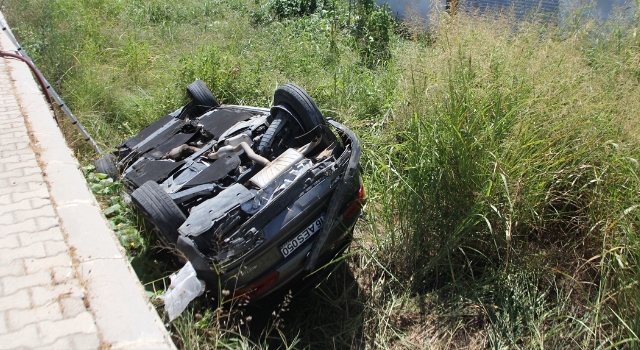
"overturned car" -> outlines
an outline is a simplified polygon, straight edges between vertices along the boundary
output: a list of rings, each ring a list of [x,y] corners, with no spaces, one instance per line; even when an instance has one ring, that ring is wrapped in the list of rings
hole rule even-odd
[[[197,80],[186,88],[192,101],[147,127],[136,136],[123,142],[113,154],[109,154],[96,161],[96,170],[120,178],[130,192],[133,204],[154,227],[156,232],[163,243],[176,249],[191,262],[200,278],[206,281],[210,288],[219,287],[257,299],[303,285],[310,274],[344,251],[351,241],[353,228],[366,199],[360,172],[359,158],[361,150],[355,133],[333,120],[325,120],[312,98],[299,86],[292,84],[281,85],[274,93],[274,105],[270,109],[220,104],[202,81]]]

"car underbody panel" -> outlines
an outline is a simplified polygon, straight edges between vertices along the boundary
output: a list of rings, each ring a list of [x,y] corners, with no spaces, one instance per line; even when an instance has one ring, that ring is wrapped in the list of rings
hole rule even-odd
[[[241,106],[219,105],[202,82],[195,81],[198,99],[163,117],[136,136],[122,143],[114,154],[122,181],[131,193],[134,205],[156,228],[162,241],[177,248],[192,264],[200,277],[210,285],[219,285],[253,296],[270,294],[313,270],[318,264],[340,253],[348,245],[357,217],[342,218],[341,214],[354,203],[365,204],[359,169],[360,148],[354,133],[336,122],[327,123],[312,99],[298,86],[288,83],[275,91],[276,105],[270,109]],[[212,104],[207,108],[202,107],[206,102]]]

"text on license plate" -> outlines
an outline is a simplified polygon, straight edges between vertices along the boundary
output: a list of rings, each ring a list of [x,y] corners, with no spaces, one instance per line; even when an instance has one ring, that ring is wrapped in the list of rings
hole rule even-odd
[[[290,240],[283,244],[280,248],[282,254],[285,258],[293,252],[317,232],[320,230],[324,221],[324,214],[323,214],[301,232]]]

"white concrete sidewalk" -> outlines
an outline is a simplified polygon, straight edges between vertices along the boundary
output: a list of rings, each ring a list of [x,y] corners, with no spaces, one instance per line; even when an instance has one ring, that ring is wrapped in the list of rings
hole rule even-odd
[[[143,290],[114,234],[110,229],[79,168],[79,164],[67,146],[27,65],[17,60],[0,58],[0,349],[34,348],[63,349],[176,349],[156,312],[146,298]],[[0,50],[12,52],[15,48],[5,34],[0,32]]]

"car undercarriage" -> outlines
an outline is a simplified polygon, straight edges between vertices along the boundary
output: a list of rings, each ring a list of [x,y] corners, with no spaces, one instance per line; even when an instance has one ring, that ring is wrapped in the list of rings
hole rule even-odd
[[[121,144],[115,152],[96,161],[96,170],[121,179],[130,193],[134,206],[153,226],[161,241],[191,262],[198,274],[210,287],[218,286],[257,298],[294,285],[344,251],[351,241],[353,227],[366,200],[359,167],[360,147],[354,132],[335,121],[325,119],[313,100],[301,87],[287,83],[275,91],[273,105],[270,109],[220,104],[202,81],[197,80],[186,89],[192,101],[157,121]]]

